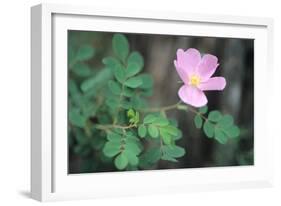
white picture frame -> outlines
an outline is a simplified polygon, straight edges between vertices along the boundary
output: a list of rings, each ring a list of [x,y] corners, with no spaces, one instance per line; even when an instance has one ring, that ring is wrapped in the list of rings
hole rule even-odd
[[[31,105],[32,111],[31,120],[32,124],[31,135],[31,197],[40,201],[46,201],[89,198],[128,195],[173,192],[200,191],[218,189],[227,189],[251,187],[264,187],[273,185],[273,141],[274,135],[267,120],[274,114],[268,112],[269,108],[273,104],[271,90],[273,84],[268,77],[274,75],[272,55],[273,21],[267,18],[223,16],[182,13],[165,13],[157,12],[107,8],[97,8],[50,4],[43,4],[32,7],[31,12],[31,38],[32,60],[31,77],[32,81],[31,90],[32,96]],[[67,97],[67,72],[66,63],[67,59],[62,57],[66,53],[67,44],[64,40],[67,29],[94,30],[142,33],[177,34],[184,34],[188,35],[251,38],[255,39],[254,61],[255,65],[255,101],[255,142],[254,149],[255,162],[253,166],[215,168],[167,170],[157,171],[86,174],[72,175],[67,174],[67,161],[66,128],[66,121],[67,115],[66,110],[60,108],[66,107]],[[167,25],[172,29],[166,30]],[[56,70],[57,67],[65,69]],[[66,138],[55,138],[58,136]]]

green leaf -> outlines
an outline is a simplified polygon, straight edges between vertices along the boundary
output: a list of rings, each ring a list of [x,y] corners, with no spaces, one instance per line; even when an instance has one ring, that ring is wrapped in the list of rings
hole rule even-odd
[[[124,63],[128,55],[129,51],[129,44],[127,38],[122,34],[116,34],[113,36],[112,43],[113,51],[117,57],[121,59]]]
[[[108,133],[107,136],[108,141],[114,142],[112,141],[117,142],[121,142],[121,138],[122,138],[119,134],[112,132],[110,133]]]
[[[142,83],[142,79],[138,77],[133,77],[125,81],[124,85],[131,88],[135,88],[139,87]]]
[[[149,124],[155,122],[157,120],[157,116],[150,114],[149,114],[146,116],[145,117],[143,121],[145,124]]]
[[[120,102],[120,106],[125,109],[130,109],[132,107],[132,103],[129,101],[125,99],[124,99]]]
[[[81,86],[81,90],[84,92],[90,91],[89,90],[94,88],[96,89],[101,87],[111,78],[112,74],[110,70],[106,68],[105,68],[103,69],[102,69],[94,76],[82,82]]]
[[[131,118],[135,117],[135,113],[133,109],[129,109],[127,112],[127,117]]]
[[[153,87],[153,79],[151,75],[147,74],[141,74],[137,76],[142,79],[142,85],[140,85],[140,88],[143,89],[149,89]]]
[[[161,158],[163,160],[174,162],[178,162],[176,159],[166,154],[163,154]]]
[[[162,117],[157,117],[155,121],[154,120],[154,124],[158,125],[159,126],[165,126],[169,125],[169,120]]]
[[[126,79],[125,71],[123,67],[119,66],[116,66],[114,69],[114,75],[117,80],[121,83],[123,84]]]
[[[224,130],[227,135],[231,138],[235,138],[239,136],[240,134],[240,129],[236,126],[232,126],[228,128],[226,129],[228,130]]]
[[[182,133],[181,129],[180,131],[179,129],[178,135],[173,137],[173,141],[174,139],[175,141],[181,139],[183,134]]]
[[[232,116],[230,115],[224,115],[219,121],[218,123],[220,127],[226,128],[227,127],[233,124],[234,121]]]
[[[163,148],[163,152],[168,155],[174,158],[178,158],[181,157],[185,155],[185,149],[182,148],[176,145],[164,145]]]
[[[143,109],[147,107],[147,101],[139,96],[133,96],[131,99],[132,105],[135,107],[133,108],[139,109]]]
[[[76,55],[76,60],[79,61],[85,61],[91,59],[94,55],[95,51],[94,48],[88,45],[84,45],[80,47]]]
[[[220,142],[221,144],[225,144],[227,141],[227,137],[223,132],[223,131],[218,128],[216,128],[215,131],[214,135],[216,140]]]
[[[113,71],[115,67],[120,66],[122,65],[120,63],[116,58],[112,57],[107,57],[102,59],[103,64],[104,64]]]
[[[118,155],[115,159],[114,163],[117,169],[122,170],[128,165],[128,160],[127,156],[123,153],[122,153]]]
[[[110,141],[106,143],[103,149],[103,152],[105,156],[109,157],[113,157],[119,153],[120,151],[120,145],[115,143],[116,142],[112,142]]]
[[[126,150],[131,152],[136,155],[140,154],[141,150],[141,149],[138,144],[138,142],[136,142],[136,140],[131,139],[127,137],[126,145],[125,146]]]
[[[199,108],[199,112],[202,114],[203,114],[207,113],[208,109],[208,106],[204,106],[204,107]]]
[[[167,145],[170,145],[172,142],[172,138],[171,134],[166,131],[165,129],[161,128],[159,129],[160,133],[160,134],[164,143]]]
[[[194,119],[194,122],[197,129],[200,129],[202,127],[203,121],[200,115],[196,115]]]
[[[178,128],[177,128],[173,126],[169,125],[170,126],[167,126],[163,128],[161,129],[163,129],[171,135],[173,136],[177,136],[179,132]]]
[[[87,77],[91,75],[92,73],[91,69],[90,68],[87,64],[81,63],[76,63],[72,68],[72,72],[81,77]]]
[[[159,131],[157,127],[152,124],[148,125],[148,131],[149,135],[153,138],[157,138],[159,135]]]
[[[120,95],[122,91],[121,88],[121,86],[116,82],[112,80],[111,79],[108,83],[109,88],[112,92],[112,93],[116,95]]]
[[[73,98],[77,95],[80,95],[80,93],[77,85],[75,81],[71,79],[69,79],[68,86],[68,90],[72,98]]]
[[[144,137],[146,136],[147,131],[145,125],[144,126],[143,124],[139,126],[138,129],[138,135],[143,138]]]
[[[69,120],[71,123],[72,124],[75,126],[83,128],[85,126],[86,122],[86,118],[82,115],[80,113],[78,109],[71,109],[69,112]]]
[[[139,52],[135,51],[131,53],[128,58],[128,64],[134,63],[137,64],[138,68],[139,66],[139,71],[143,68],[144,64],[144,62],[143,58]]]
[[[118,99],[110,98],[109,97],[106,101],[106,105],[113,109],[114,109],[119,106],[119,102]]]
[[[123,90],[123,95],[127,97],[132,97],[134,94],[133,90],[127,87],[124,87]]]
[[[131,163],[129,164],[134,166],[138,165],[139,161],[139,158],[135,155],[137,154],[133,153],[129,150],[125,150],[124,153],[128,159],[128,162]]]
[[[208,116],[208,120],[212,121],[217,122],[222,118],[222,116],[220,112],[215,110],[216,111],[211,111]]]
[[[135,63],[129,63],[126,70],[125,71],[127,79],[129,77],[131,77],[135,75],[140,72],[141,68]]]
[[[208,121],[205,121],[203,128],[203,130],[205,133],[207,137],[212,138],[214,135],[214,125]]]
[[[129,118],[129,122],[136,125],[139,121],[140,115],[139,117],[139,113],[137,110],[136,113],[133,109],[129,109],[127,112],[127,117]]]

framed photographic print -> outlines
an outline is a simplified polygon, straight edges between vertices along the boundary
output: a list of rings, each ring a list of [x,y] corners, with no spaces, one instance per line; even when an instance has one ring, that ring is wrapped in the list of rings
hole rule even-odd
[[[272,144],[273,136],[268,120],[272,114],[268,111],[272,102],[270,93],[272,85],[270,77],[273,73],[272,62],[272,19],[263,18],[197,15],[185,13],[163,13],[159,12],[116,10],[104,8],[75,7],[49,4],[32,7],[32,110],[31,193],[33,198],[41,201],[88,198],[164,192],[190,191],[267,186],[272,186]]]

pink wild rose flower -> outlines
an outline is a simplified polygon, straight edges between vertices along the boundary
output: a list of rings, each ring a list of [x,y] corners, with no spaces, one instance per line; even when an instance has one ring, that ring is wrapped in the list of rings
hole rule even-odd
[[[203,91],[219,90],[219,91],[224,89],[226,85],[226,81],[224,77],[211,77],[215,72],[218,66],[218,60],[216,56],[209,54],[205,54],[201,59],[201,55],[199,51],[193,48],[190,48],[185,51],[182,49],[177,49],[177,58],[174,62],[177,71],[184,84],[179,90],[178,94],[181,100],[185,103],[195,107],[201,107],[206,105],[208,101]]]

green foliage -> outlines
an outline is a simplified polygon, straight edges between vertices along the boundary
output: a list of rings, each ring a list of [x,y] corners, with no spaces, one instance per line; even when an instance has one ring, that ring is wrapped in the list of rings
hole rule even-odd
[[[127,112],[127,116],[129,119],[129,123],[132,125],[137,125],[139,123],[140,117],[139,112],[137,111],[132,110],[134,109],[129,109]]]
[[[139,64],[132,62],[134,63],[128,63],[128,65],[126,71],[126,75],[127,79],[129,77],[131,77],[135,75],[140,72],[141,68]]]
[[[138,73],[142,69],[144,65],[144,61],[143,58],[139,52],[135,51],[134,51],[129,55],[128,60],[128,65],[129,65],[133,64],[134,66],[135,68],[136,66],[135,70],[139,71],[135,73]]]
[[[126,169],[125,168],[130,165],[133,166],[137,165],[139,161],[139,157],[138,156],[141,152],[142,151],[142,147],[138,138],[131,132],[122,132],[122,135],[117,132],[111,132],[107,134],[107,141],[103,147],[103,151],[104,155],[110,158],[114,158],[114,163],[116,167],[120,170]]]
[[[174,162],[177,162],[177,159],[175,158],[179,158],[185,155],[185,150],[182,148],[178,146],[174,145],[165,145],[162,150],[163,152],[163,154],[161,158],[162,160],[166,160]]]
[[[194,116],[194,121],[196,128],[200,129],[203,123],[203,130],[205,134],[208,138],[213,138],[222,144],[226,144],[228,140],[229,139],[233,138],[237,138],[240,134],[240,129],[234,124],[233,117],[229,115],[228,114],[224,115],[220,112],[216,110],[212,111],[210,111],[207,118],[202,115],[206,114],[208,112],[208,108],[206,107],[202,107],[204,108],[200,108],[198,114]]]
[[[125,168],[126,168],[126,167],[128,164],[129,163],[128,158],[125,154],[126,153],[121,153],[115,158],[114,163],[117,169],[122,170]]]
[[[214,128],[215,130],[214,124],[213,124],[209,121],[205,121],[203,128],[203,130],[207,137],[212,138],[214,135]]]
[[[100,70],[96,75],[85,80],[81,83],[81,90],[84,92],[86,92],[92,89],[92,90],[96,90],[96,89],[101,87],[102,84],[103,86],[104,81],[108,81],[111,78],[112,74],[110,70],[105,68],[105,69]]]
[[[200,129],[202,127],[203,121],[203,120],[199,114],[197,114],[194,119],[194,122],[197,129]]]
[[[158,160],[160,159],[168,161],[177,162],[176,158],[182,157],[185,153],[185,150],[179,146],[175,145],[175,141],[181,138],[181,133],[174,123],[174,122],[158,114],[149,114],[144,117],[143,122],[138,129],[138,135],[141,137],[146,137],[147,136],[153,139],[158,139],[160,143],[160,147],[159,151],[156,149],[150,150],[142,156],[150,159],[150,155],[153,157],[152,160],[156,159]],[[147,161],[142,158],[142,162],[144,162],[144,165],[150,165],[154,161]]]
[[[83,45],[85,46],[81,46],[78,50],[76,56],[76,61],[85,61],[90,59],[94,56],[95,52],[94,48],[88,45]]]
[[[80,113],[78,109],[72,109],[71,111],[70,109],[69,116],[69,121],[75,126],[83,128],[86,122],[86,118]]]
[[[149,124],[148,127],[148,134],[153,138],[157,138],[159,135],[159,131],[157,127],[153,124]]]
[[[138,134],[141,138],[145,137],[147,133],[147,129],[145,125],[144,126],[143,124],[139,126],[138,129]]]
[[[139,77],[133,77],[125,81],[124,85],[131,88],[135,88],[139,87],[143,83],[141,78]]]
[[[113,94],[118,95],[120,95],[122,91],[120,84],[118,84],[118,82],[112,80],[111,79],[108,83],[109,88]]]
[[[80,158],[81,166],[81,171],[86,172],[106,170],[131,170],[155,168],[160,161],[168,161],[174,165],[186,154],[186,150],[178,145],[177,141],[181,139],[183,135],[176,120],[168,118],[164,110],[150,112],[147,103],[147,98],[153,94],[153,79],[151,75],[142,72],[145,65],[142,55],[137,51],[130,51],[130,46],[125,34],[114,34],[109,48],[113,52],[101,51],[105,48],[93,48],[92,41],[78,42],[68,41],[68,64],[69,70],[68,93],[69,97],[68,114],[69,121],[68,134],[68,139],[72,152]],[[238,137],[241,132],[230,115],[224,115],[215,110],[208,113],[208,106],[203,107],[196,111],[183,104],[177,104],[174,108],[180,111],[195,111],[194,123],[196,128],[202,129],[206,136],[214,139],[224,145],[229,139]],[[109,54],[113,56],[104,56]]]

